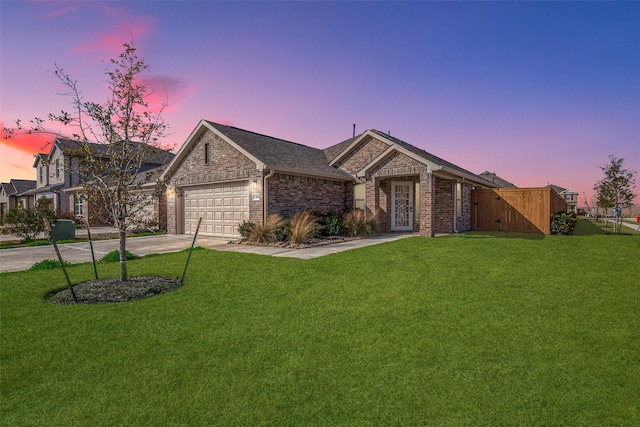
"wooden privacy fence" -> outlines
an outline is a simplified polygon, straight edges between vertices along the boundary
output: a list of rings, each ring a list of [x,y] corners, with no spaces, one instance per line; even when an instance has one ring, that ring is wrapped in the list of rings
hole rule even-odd
[[[551,234],[550,219],[552,214],[559,212],[566,212],[567,206],[563,198],[549,187],[541,188],[518,188],[478,189],[472,191],[472,230],[516,232],[547,234]]]

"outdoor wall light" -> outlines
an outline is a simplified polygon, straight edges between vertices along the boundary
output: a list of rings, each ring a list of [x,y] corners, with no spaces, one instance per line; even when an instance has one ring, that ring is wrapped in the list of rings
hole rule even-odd
[[[257,180],[253,180],[250,187],[252,191],[256,191],[257,189]]]
[[[174,190],[170,188],[168,188],[167,191],[167,196],[171,196],[175,194]]]

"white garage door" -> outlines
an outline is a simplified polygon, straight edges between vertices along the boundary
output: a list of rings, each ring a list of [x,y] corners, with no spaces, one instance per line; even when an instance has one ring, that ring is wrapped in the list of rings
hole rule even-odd
[[[202,217],[202,222],[199,233],[210,235],[229,237],[239,237],[238,225],[249,218],[249,182],[236,182],[232,183],[214,184],[209,185],[185,188],[184,192],[185,220],[185,234],[195,234],[199,218]]]

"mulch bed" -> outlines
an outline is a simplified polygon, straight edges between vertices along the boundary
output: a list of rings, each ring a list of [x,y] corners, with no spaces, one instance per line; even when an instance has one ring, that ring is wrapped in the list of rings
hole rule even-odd
[[[94,280],[73,285],[73,289],[78,299],[78,304],[94,304],[111,303],[133,301],[153,296],[179,288],[181,285],[179,278],[165,277],[142,276],[138,277],[130,277],[128,281],[122,282],[116,278]],[[68,286],[51,291],[47,294],[46,298],[50,303],[61,304],[76,304],[71,293]]]
[[[294,244],[288,241],[283,242],[263,243],[257,243],[246,240],[229,241],[230,244],[237,244],[259,246],[280,247],[290,249],[300,249],[312,247],[321,246],[344,242],[361,239],[361,237],[331,236],[327,237],[318,237],[311,239],[304,243]]]

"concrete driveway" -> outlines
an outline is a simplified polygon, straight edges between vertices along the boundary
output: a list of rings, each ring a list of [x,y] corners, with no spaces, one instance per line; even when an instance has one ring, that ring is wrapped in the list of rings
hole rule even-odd
[[[191,246],[194,236],[184,235],[165,234],[161,235],[127,238],[127,250],[137,255],[142,256],[154,253],[163,253],[180,251]],[[28,247],[0,250],[0,271],[18,271],[27,269],[37,262],[47,259],[58,260],[53,245],[46,246]],[[63,260],[73,263],[88,262],[92,260],[89,242],[58,244]],[[100,259],[104,255],[119,248],[119,239],[114,239],[93,241],[93,245],[96,259]],[[198,236],[196,245],[212,249],[221,246],[227,245],[228,239],[206,236]]]

